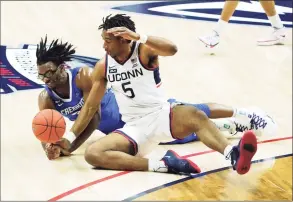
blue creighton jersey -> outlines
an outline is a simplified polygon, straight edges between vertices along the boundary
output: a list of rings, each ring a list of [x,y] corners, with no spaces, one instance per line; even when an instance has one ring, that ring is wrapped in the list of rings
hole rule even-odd
[[[56,93],[46,86],[45,87],[54,104],[56,110],[60,112],[64,116],[72,121],[76,120],[81,109],[84,104],[83,93],[76,85],[75,78],[81,68],[74,68],[66,70],[69,76],[70,93],[68,99],[64,99],[59,97]],[[97,129],[106,134],[107,134],[115,130],[123,127],[125,123],[121,119],[121,115],[120,115],[118,106],[116,101],[115,96],[112,91],[108,89],[105,94],[101,102],[101,119],[99,125]]]
[[[84,104],[83,95],[83,93],[76,85],[75,79],[77,74],[79,73],[80,67],[76,68],[74,68],[66,70],[69,76],[69,87],[70,91],[68,99],[64,99],[60,97],[52,90],[46,86],[45,87],[45,88],[49,95],[57,111],[59,111],[62,115],[66,117],[70,120],[72,121],[76,120],[79,113],[81,109]]]

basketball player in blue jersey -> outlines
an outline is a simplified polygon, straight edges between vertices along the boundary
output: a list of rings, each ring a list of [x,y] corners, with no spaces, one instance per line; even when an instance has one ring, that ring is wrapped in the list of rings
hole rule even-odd
[[[114,94],[125,125],[95,142],[86,149],[85,160],[92,166],[106,169],[165,172],[180,174],[200,173],[198,166],[189,160],[181,158],[173,151],[169,150],[161,160],[149,159],[136,155],[144,146],[148,146],[148,140],[154,138],[160,133],[176,139],[182,139],[195,132],[201,141],[210,148],[224,155],[227,160],[231,161],[233,168],[239,174],[244,174],[249,171],[252,158],[257,150],[257,143],[254,131],[245,131],[237,146],[232,146],[215,125],[203,112],[192,106],[175,103],[170,104],[162,97],[162,93],[158,86],[153,72],[158,68],[158,56],[173,56],[177,51],[177,47],[170,41],[160,37],[141,35],[135,32],[135,24],[129,16],[118,14],[113,17],[109,16],[105,18],[99,28],[103,30],[102,35],[104,42],[103,46],[107,54],[96,65],[92,75],[92,87],[85,103],[71,129],[71,133],[78,137],[86,128],[99,109],[107,84],[109,84]],[[236,118],[244,116],[252,120],[253,114],[247,110],[236,112]],[[252,122],[253,128],[258,129],[261,125]]]

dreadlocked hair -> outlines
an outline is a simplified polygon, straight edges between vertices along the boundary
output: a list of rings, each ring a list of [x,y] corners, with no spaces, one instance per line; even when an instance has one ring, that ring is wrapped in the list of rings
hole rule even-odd
[[[75,48],[72,47],[74,46],[68,43],[69,42],[63,43],[62,42],[62,41],[58,43],[59,39],[53,40],[50,45],[48,49],[47,48],[47,34],[44,41],[42,37],[40,42],[37,46],[36,54],[37,60],[37,65],[41,65],[50,61],[54,63],[57,67],[58,66],[66,61],[70,61],[72,57],[72,56],[75,52]]]
[[[102,23],[99,27],[99,29],[109,30],[108,29],[116,27],[125,27],[134,32],[136,31],[135,24],[130,18],[130,16],[128,16],[125,14],[116,14],[116,15],[111,17],[112,13],[105,18],[103,16],[103,25]]]

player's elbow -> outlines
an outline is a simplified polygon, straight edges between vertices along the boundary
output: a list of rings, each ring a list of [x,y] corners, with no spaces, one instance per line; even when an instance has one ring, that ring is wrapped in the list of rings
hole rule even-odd
[[[172,44],[170,48],[170,53],[171,55],[175,55],[177,53],[178,49],[176,45],[174,44]]]
[[[162,56],[172,56],[176,54],[178,50],[177,46],[175,44],[171,43],[169,43],[168,46],[165,46]]]

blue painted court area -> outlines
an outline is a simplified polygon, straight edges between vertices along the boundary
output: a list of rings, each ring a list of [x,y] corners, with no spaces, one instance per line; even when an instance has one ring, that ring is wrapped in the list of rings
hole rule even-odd
[[[224,4],[224,0],[185,0],[183,1],[170,1],[154,2],[121,6],[117,6],[112,8],[118,10],[160,16],[171,17],[194,20],[211,21],[217,21],[220,15]],[[259,1],[253,1],[245,0],[240,2],[230,22],[231,23],[243,24],[258,25],[270,25],[266,15],[263,10],[259,5]],[[280,15],[280,17],[286,27],[292,27],[292,1],[284,0],[286,1],[275,1],[277,11]],[[233,17],[237,17],[237,19],[233,19]]]

